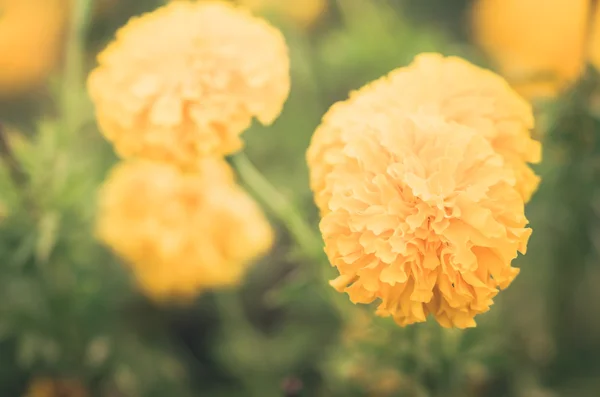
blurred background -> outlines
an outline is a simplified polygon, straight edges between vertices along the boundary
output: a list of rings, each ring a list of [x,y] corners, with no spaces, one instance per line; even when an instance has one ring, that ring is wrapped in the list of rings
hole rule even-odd
[[[231,299],[215,299],[215,293],[205,293],[189,304],[157,305],[139,293],[128,270],[93,237],[96,192],[116,158],[109,144],[99,134],[85,88],[86,74],[95,65],[95,56],[129,18],[164,4],[157,0],[95,0],[84,28],[73,23],[76,0],[0,0],[0,323],[0,397],[83,397],[292,396],[600,397],[600,87],[596,69],[595,2],[575,0],[238,0],[282,29],[291,50],[293,90],[281,116],[272,127],[254,126],[244,134],[248,157],[287,198],[295,203],[317,231],[318,217],[308,186],[305,152],[311,136],[327,108],[353,90],[395,68],[407,65],[417,53],[431,51],[460,56],[501,73],[533,104],[537,118],[536,137],[544,142],[544,162],[535,168],[544,182],[526,209],[533,231],[527,255],[517,259],[522,272],[509,289],[499,294],[491,311],[478,317],[477,329],[444,330],[433,321],[400,329],[391,319],[375,318],[371,307],[356,307],[340,294],[346,315],[340,316],[323,287],[327,281],[318,269],[329,266],[325,258],[317,263],[302,256],[283,226],[272,216],[277,233],[275,248],[252,268],[240,289],[221,291]]]

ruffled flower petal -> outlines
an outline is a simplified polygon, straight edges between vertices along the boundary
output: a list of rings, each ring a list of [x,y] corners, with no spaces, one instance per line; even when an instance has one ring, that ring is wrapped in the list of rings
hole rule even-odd
[[[254,117],[264,124],[271,124],[281,111],[290,89],[289,63],[288,50],[282,34],[263,20],[253,17],[241,8],[217,1],[199,2],[176,1],[145,15],[133,19],[117,33],[116,39],[98,57],[99,66],[89,75],[88,85],[90,94],[96,108],[96,114],[101,131],[114,145],[119,155],[126,158],[133,157],[175,163],[183,167],[194,167],[199,157],[212,155],[226,155],[239,150],[243,145],[239,135],[249,127]]]
[[[428,315],[433,315],[442,326],[463,328],[475,326],[474,316],[488,310],[499,290],[507,287],[519,272],[510,265],[519,252],[524,253],[531,231],[524,213],[524,203],[538,183],[523,177],[526,161],[540,161],[539,145],[528,136],[533,122],[529,106],[498,77],[458,59],[429,54],[419,57],[411,66],[399,70],[351,95],[350,100],[333,105],[315,134],[307,154],[312,188],[322,215],[320,226],[327,255],[341,275],[331,283],[336,289],[347,293],[353,303],[369,303],[379,299],[378,315],[393,317],[400,326],[425,321]]]

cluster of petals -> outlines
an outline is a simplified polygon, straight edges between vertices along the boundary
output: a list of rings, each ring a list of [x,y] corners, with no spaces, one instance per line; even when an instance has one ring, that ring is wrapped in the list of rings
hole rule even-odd
[[[205,159],[196,173],[184,173],[170,165],[145,161],[129,161],[117,166],[108,178],[100,193],[97,230],[98,237],[129,263],[144,292],[157,299],[192,297],[202,289],[238,284],[251,260],[267,252],[272,243],[272,229],[257,204],[235,183],[230,167],[223,160]]]
[[[580,77],[585,68],[586,56],[594,63],[598,64],[600,52],[599,42],[600,36],[600,27],[597,16],[589,15],[592,11],[591,2],[587,0],[478,0],[474,5],[472,19],[474,39],[490,57],[498,69],[522,95],[531,98],[555,96]]]
[[[102,132],[123,158],[138,158],[175,163],[185,168],[195,166],[197,159],[205,156],[230,154],[242,148],[240,134],[249,127],[254,117],[264,124],[272,123],[281,111],[290,89],[288,49],[281,33],[262,19],[253,17],[245,10],[224,2],[213,1],[199,2],[175,1],[152,12],[133,19],[118,31],[116,38],[98,57],[98,66],[90,75],[88,82],[90,95],[95,105],[97,119]]]
[[[424,321],[430,313],[442,326],[464,328],[476,325],[473,317],[488,310],[499,290],[507,287],[520,271],[510,265],[519,252],[525,253],[530,232],[523,205],[537,185],[537,180],[525,162],[539,160],[539,144],[531,140],[529,132],[533,122],[529,106],[513,92],[501,78],[459,59],[426,53],[409,66],[398,70],[351,95],[350,100],[333,105],[314,135],[307,154],[312,188],[322,215],[321,227],[327,255],[341,275],[330,283],[341,292],[346,292],[354,303],[370,303],[379,299],[378,315],[393,317],[400,326]]]
[[[311,168],[311,188],[315,193],[317,205],[325,211],[329,195],[325,186],[326,177],[338,159],[342,147],[341,132],[351,124],[360,123],[367,113],[378,113],[390,111],[412,114],[424,111],[437,114],[445,120],[471,127],[488,140],[496,152],[501,154],[507,167],[515,174],[517,190],[527,203],[541,181],[528,164],[541,162],[541,144],[530,137],[534,122],[531,105],[516,93],[503,78],[490,71],[476,66],[458,57],[445,57],[439,54],[428,53],[417,56],[410,66],[397,69],[351,94],[348,100],[334,104],[315,133],[307,158]]]

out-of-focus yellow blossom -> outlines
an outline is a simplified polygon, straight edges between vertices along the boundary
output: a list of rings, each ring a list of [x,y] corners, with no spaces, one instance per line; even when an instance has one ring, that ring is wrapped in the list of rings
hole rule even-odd
[[[490,71],[478,67],[458,57],[444,57],[438,54],[421,54],[409,66],[399,69],[351,94],[349,100],[335,104],[325,116],[322,124],[317,130],[307,157],[311,170],[311,185],[317,204],[322,211],[326,211],[329,193],[325,187],[326,177],[343,153],[342,131],[352,124],[361,123],[367,113],[374,112],[373,117],[388,109],[412,115],[420,111],[432,110],[446,121],[455,122],[472,128],[488,140],[496,152],[501,154],[507,167],[514,172],[516,179],[516,188],[527,203],[539,184],[539,179],[527,164],[541,162],[541,144],[530,137],[534,122],[531,106],[510,88],[505,80]]]
[[[321,0],[283,1],[279,0],[238,0],[238,3],[256,12],[275,12],[279,15],[297,25],[304,28],[308,27],[314,23],[325,11],[327,7],[327,0]]]
[[[586,37],[588,26],[590,1],[586,0],[479,0],[475,5],[473,11],[473,25],[475,39],[495,62],[499,70],[519,92],[528,98],[554,96],[578,78],[585,67]]]
[[[428,314],[432,314],[443,327],[475,327],[474,316],[488,310],[496,293],[510,284],[520,270],[510,267],[518,251],[525,253],[530,232],[524,212],[523,182],[504,151],[519,153],[524,148],[511,146],[517,142],[531,143],[528,130],[532,122],[529,106],[511,91],[503,79],[458,59],[429,54],[419,57],[411,66],[399,70],[353,94],[348,101],[334,105],[313,137],[307,156],[311,174],[311,184],[323,217],[320,225],[327,255],[341,275],[331,283],[335,288],[348,293],[353,303],[370,303],[377,299],[381,300],[377,313],[382,316],[392,316],[399,325],[425,321]]]
[[[67,14],[66,5],[66,0],[0,0],[0,96],[8,96],[20,93],[43,83],[58,62],[61,48]]]
[[[268,251],[272,243],[272,229],[258,206],[234,181],[230,168],[223,160],[203,159],[199,171],[192,173],[183,173],[171,165],[141,161],[125,162],[114,169],[101,191],[97,230],[99,238],[130,264],[143,289],[150,295],[158,299],[174,297],[188,298],[203,289],[239,283],[251,261]]]
[[[289,93],[290,85],[288,49],[281,33],[262,19],[253,17],[242,9],[220,2],[198,2],[176,1],[131,21],[117,33],[116,40],[98,56],[99,65],[90,75],[88,83],[90,94],[96,107],[96,114],[101,130],[120,155],[176,163],[184,167],[194,167],[199,156],[231,154],[243,146],[239,135],[249,127],[254,116],[264,124],[269,124],[278,116]]]
[[[65,380],[45,378],[37,378],[31,383],[27,392],[24,397],[87,397],[90,395],[80,382],[73,380]]]

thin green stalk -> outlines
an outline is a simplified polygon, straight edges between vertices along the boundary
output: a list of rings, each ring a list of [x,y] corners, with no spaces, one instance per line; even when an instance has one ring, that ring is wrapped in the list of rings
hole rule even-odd
[[[252,190],[259,199],[283,222],[302,251],[306,255],[311,259],[319,262],[323,261],[322,241],[304,219],[298,209],[263,176],[250,161],[243,152],[234,156],[232,160],[241,178]]]
[[[75,0],[70,17],[70,24],[68,34],[66,57],[62,74],[61,95],[61,110],[65,128],[68,134],[76,133],[80,125],[82,116],[79,108],[82,92],[82,85],[85,79],[84,60],[86,36],[93,4],[93,0]]]
[[[323,282],[331,278],[322,247],[322,240],[305,220],[299,210],[264,177],[256,168],[243,152],[233,156],[232,161],[242,180],[254,193],[257,197],[286,227],[305,256],[316,266],[315,274],[318,278],[318,284],[323,286],[324,293],[328,296],[331,303],[341,318],[348,318],[347,302],[342,302],[339,295],[328,285]]]

